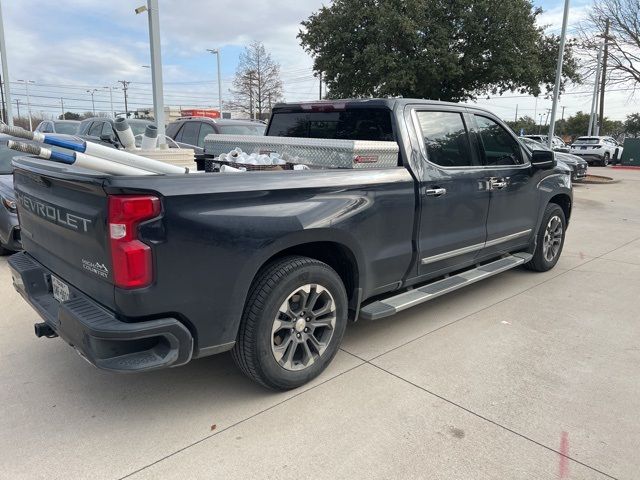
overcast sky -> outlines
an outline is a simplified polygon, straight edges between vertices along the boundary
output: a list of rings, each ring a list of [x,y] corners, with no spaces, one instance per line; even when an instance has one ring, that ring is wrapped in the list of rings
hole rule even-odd
[[[20,99],[21,115],[26,109],[25,87],[17,80],[30,80],[32,111],[60,114],[62,96],[66,110],[91,111],[91,97],[87,89],[102,89],[95,93],[96,111],[110,111],[109,86],[118,87],[118,80],[130,80],[130,107],[150,106],[152,102],[150,82],[149,57],[147,13],[135,15],[134,10],[146,0],[27,0],[15,1],[2,0],[13,99]],[[311,58],[302,50],[296,37],[300,22],[329,1],[313,0],[188,0],[160,0],[160,12],[165,104],[180,106],[218,106],[215,58],[206,48],[221,49],[223,98],[227,98],[240,51],[252,40],[262,41],[282,68],[285,98],[289,101],[317,99],[319,81],[313,77]],[[503,98],[494,97],[477,101],[505,119],[513,119],[517,105],[521,115],[547,112],[551,100],[530,98],[506,94]],[[637,98],[634,103],[627,92],[612,92],[606,96],[606,116],[621,120],[628,114],[639,110]],[[560,103],[566,107],[565,116],[590,109],[590,96],[593,83],[572,87]],[[563,1],[558,0],[535,0],[545,11],[539,21],[555,33],[560,31]],[[572,0],[569,32],[586,14],[590,1]],[[115,110],[123,110],[122,91],[113,90]]]

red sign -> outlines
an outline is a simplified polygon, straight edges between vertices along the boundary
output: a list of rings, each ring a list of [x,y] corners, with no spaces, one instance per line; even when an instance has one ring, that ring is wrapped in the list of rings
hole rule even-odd
[[[196,116],[212,118],[221,118],[219,110],[209,109],[187,109],[185,110],[181,110],[181,116]]]

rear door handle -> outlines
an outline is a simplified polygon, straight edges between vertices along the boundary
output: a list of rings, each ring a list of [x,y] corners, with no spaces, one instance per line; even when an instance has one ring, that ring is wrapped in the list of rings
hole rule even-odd
[[[434,196],[436,197],[444,195],[448,192],[445,188],[433,188],[431,189],[426,189],[425,191],[425,195],[428,196]]]
[[[501,189],[505,188],[507,185],[507,181],[503,178],[491,178],[490,177],[489,182],[490,189],[494,190]]]

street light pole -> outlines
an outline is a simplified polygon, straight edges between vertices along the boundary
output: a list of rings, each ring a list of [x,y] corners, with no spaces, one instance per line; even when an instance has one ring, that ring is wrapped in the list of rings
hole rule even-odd
[[[22,82],[25,84],[27,100],[27,105],[29,120],[29,126],[31,131],[33,131],[32,119],[31,110],[30,100],[29,87],[29,83],[35,83],[34,81],[28,80],[23,80],[19,79],[18,82]]]
[[[220,49],[207,49],[207,51],[211,53],[216,55],[217,63],[217,79],[218,87],[219,105],[220,117],[222,117],[222,95],[221,80],[220,57]]]
[[[86,90],[87,93],[90,93],[92,102],[92,111],[94,116],[96,115],[95,110],[95,108],[94,95],[97,90],[98,89],[92,89],[90,90]]]
[[[559,95],[562,73],[563,58],[565,45],[567,24],[568,22],[570,0],[565,0],[564,8],[563,21],[560,39],[559,50],[556,73],[550,121],[548,135],[548,147],[552,148],[553,139],[555,131],[555,121],[557,110]]]
[[[112,116],[115,120],[115,114],[113,102],[113,89],[111,86],[102,87],[109,90],[110,98],[110,105]]]
[[[159,27],[159,13],[158,0],[147,0],[147,6],[136,8],[136,14],[148,11],[148,19],[151,61],[152,83],[154,114],[158,135],[158,145],[166,145],[164,113],[163,88],[162,74],[161,51]]]
[[[7,56],[6,51],[3,19],[2,14],[1,0],[0,1],[0,52],[2,64],[2,77],[4,78],[5,86],[4,94],[6,99],[6,113],[7,123],[10,127],[14,125],[13,120],[12,105],[8,67]]]

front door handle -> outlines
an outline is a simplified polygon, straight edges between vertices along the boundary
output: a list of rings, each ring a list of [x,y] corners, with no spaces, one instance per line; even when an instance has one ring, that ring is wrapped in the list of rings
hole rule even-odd
[[[506,187],[507,183],[506,179],[502,178],[491,178],[490,177],[489,182],[490,189],[495,190],[502,189]]]
[[[425,191],[425,195],[428,196],[434,196],[436,197],[444,195],[448,192],[445,188],[433,188],[431,189],[426,189]]]

